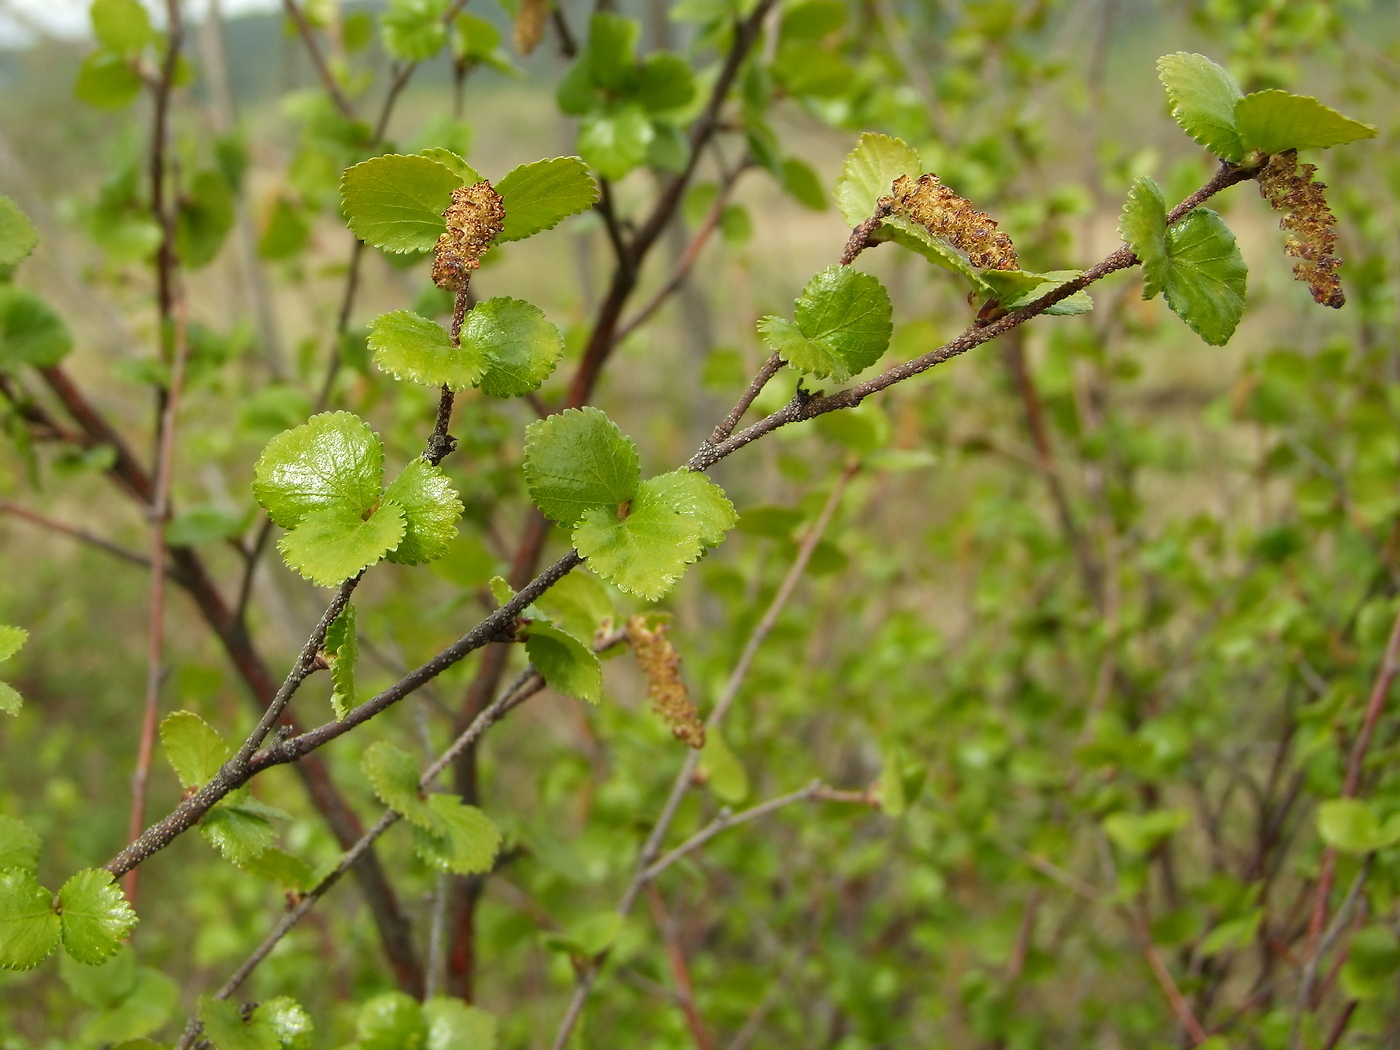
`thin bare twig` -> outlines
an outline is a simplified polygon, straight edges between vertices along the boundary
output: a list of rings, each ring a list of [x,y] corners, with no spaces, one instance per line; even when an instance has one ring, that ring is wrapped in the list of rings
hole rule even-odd
[[[1374,854],[1367,854],[1335,916],[1309,955],[1301,977],[1290,1031],[1289,1050],[1296,1050],[1300,1043],[1303,1013],[1314,1007],[1311,1001],[1320,962],[1331,949],[1347,924],[1352,909],[1359,898],[1374,858]]]
[[[12,502],[0,500],[0,514],[8,514],[40,526],[47,531],[63,534],[110,554],[119,559],[140,566],[151,568],[152,562],[150,558],[78,528],[45,516]],[[167,566],[167,575],[172,570]]]

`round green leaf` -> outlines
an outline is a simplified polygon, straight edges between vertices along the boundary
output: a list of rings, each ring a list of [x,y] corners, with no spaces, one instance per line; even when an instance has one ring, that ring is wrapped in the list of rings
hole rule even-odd
[[[201,835],[227,859],[239,865],[249,862],[271,846],[276,837],[276,830],[261,806],[245,797],[244,803],[224,802],[214,807],[204,816],[199,825]]]
[[[0,266],[12,266],[20,262],[30,254],[38,243],[38,234],[32,223],[14,201],[0,193]]]
[[[923,173],[919,154],[901,140],[880,134],[865,133],[859,139],[856,147],[847,157],[835,187],[835,199],[847,225],[854,227],[872,216],[879,199],[890,194],[893,182],[901,176],[906,175],[916,178]]]
[[[57,365],[72,349],[72,338],[63,320],[39,298],[26,290],[10,285],[2,285],[0,289],[0,368],[13,370],[22,365],[41,367]]]
[[[11,869],[34,871],[36,867],[41,844],[40,836],[23,822],[12,817],[0,815],[0,871]]]
[[[86,869],[72,876],[59,891],[58,898],[62,929],[62,939],[65,950],[75,961],[92,965],[99,964],[118,951],[125,937],[137,921],[137,917],[110,872],[102,869]]]
[[[580,155],[604,178],[618,180],[646,161],[648,147],[655,133],[651,121],[642,107],[634,103],[622,103],[604,111],[586,116],[579,129],[577,144]]]
[[[311,1017],[301,1005],[289,996],[278,996],[261,1002],[254,1014],[254,1023],[267,1026],[271,1029],[283,1050],[304,1050],[309,1045],[314,1026]]]
[[[531,424],[526,430],[524,472],[531,499],[546,516],[565,525],[572,525],[589,508],[603,507],[612,508],[634,497],[640,477],[637,447],[600,409],[590,408],[570,409]]]
[[[33,873],[27,870],[14,869],[0,873],[0,969],[29,970],[51,954],[61,938],[61,925],[51,892],[39,885]]]
[[[94,35],[102,46],[115,52],[129,54],[138,52],[154,41],[155,35],[146,8],[137,0],[93,0],[89,13]]]
[[[182,264],[191,269],[206,266],[215,259],[235,221],[235,193],[221,172],[207,170],[195,175],[179,203],[176,230],[177,251]]]
[[[100,50],[88,55],[80,67],[74,86],[75,97],[88,104],[103,109],[122,109],[132,103],[141,92],[143,82],[131,59],[120,53],[107,50]]]
[[[479,347],[463,338],[461,348],[453,346],[448,332],[439,324],[409,311],[397,311],[381,315],[371,322],[368,343],[378,367],[399,379],[460,391],[478,385],[488,362]]]
[[[1325,801],[1318,807],[1317,822],[1320,835],[1326,844],[1344,852],[1364,854],[1393,845],[1400,840],[1400,818],[1393,818],[1383,826],[1370,802],[1353,798],[1342,798]]]
[[[590,20],[587,56],[590,76],[597,85],[612,92],[621,92],[631,88],[636,77],[635,52],[641,29],[640,22],[612,12],[604,11],[593,14]]]
[[[1164,288],[1167,303],[1207,344],[1219,346],[1228,342],[1243,314],[1245,303],[1247,268],[1232,233],[1218,214],[1199,207],[1167,231],[1168,270]]]
[[[379,503],[382,480],[383,444],[367,423],[350,413],[341,411],[315,415],[307,423],[282,433],[269,442],[255,466],[254,495],[275,523],[289,529],[297,526],[313,511],[339,511],[358,517]]]
[[[414,849],[426,863],[441,870],[459,874],[474,874],[490,871],[499,848],[501,836],[493,822],[478,808],[463,804],[458,796],[440,793],[428,796],[427,803],[439,823],[434,833],[415,826],[413,830]]]
[[[592,648],[565,631],[545,621],[535,621],[522,630],[529,658],[549,686],[559,693],[596,704],[600,702],[602,693],[602,676],[600,660]]]
[[[423,1002],[422,1011],[428,1027],[426,1050],[496,1050],[496,1020],[489,1012],[456,998],[444,996],[438,996]]]
[[[279,1050],[278,1035],[271,1025],[260,1023],[256,1010],[252,1017],[245,1019],[239,1005],[231,1000],[201,997],[198,1008],[198,1015],[204,1027],[204,1035],[216,1050]]]
[[[231,751],[218,732],[198,715],[188,711],[178,711],[170,714],[161,722],[160,735],[163,748],[183,787],[188,790],[202,786],[217,773],[231,756]]]
[[[546,319],[542,310],[527,301],[497,296],[481,302],[467,314],[460,341],[474,357],[485,360],[485,368],[480,380],[481,391],[489,396],[503,398],[522,396],[537,389],[554,370],[564,351],[563,340],[557,328]]]
[[[396,505],[404,511],[405,529],[403,540],[388,555],[389,561],[405,564],[418,564],[435,560],[443,555],[456,534],[456,524],[463,512],[463,505],[440,468],[416,458],[407,465],[397,479],[384,491],[384,502]]]
[[[391,154],[370,159],[347,169],[341,179],[342,207],[351,230],[368,244],[395,253],[430,251],[447,228],[443,216],[451,201],[452,190],[463,184],[460,176],[442,164],[423,156]]]
[[[334,586],[377,562],[402,542],[406,527],[404,508],[386,501],[367,519],[346,508],[329,508],[308,514],[297,527],[278,542],[286,563],[306,578],[321,586]]]
[[[1291,149],[1325,148],[1375,136],[1377,128],[1348,118],[1312,97],[1295,95],[1276,88],[1252,93],[1238,100],[1235,106],[1235,118],[1245,150],[1272,154]]]
[[[1245,152],[1236,123],[1236,103],[1243,95],[1238,85],[1226,70],[1203,55],[1179,52],[1159,59],[1157,65],[1159,77],[1167,92],[1174,119],[1191,138],[1218,156],[1231,161],[1241,161]]]
[[[28,640],[29,632],[22,628],[10,625],[0,625],[0,661],[7,660],[16,654]]]
[[[685,106],[693,99],[695,92],[694,77],[689,63],[681,56],[672,52],[658,51],[649,54],[640,66],[636,84],[630,95],[649,112],[660,112]]]
[[[175,982],[164,974],[146,966],[135,970],[133,986],[116,1003],[101,1010],[86,1021],[80,1030],[80,1039],[87,1044],[122,1044],[112,1050],[165,1050],[161,1045],[142,1038],[159,1029],[168,1021],[178,1003],[179,990]],[[115,957],[119,959],[130,952],[121,952]],[[98,973],[107,969],[108,964],[98,969]]]
[[[888,294],[877,278],[849,267],[833,266],[812,278],[795,304],[795,323],[771,316],[761,319],[758,328],[768,346],[801,372],[842,382],[876,362],[887,348],[892,330],[892,308]]]
[[[579,157],[558,157],[520,166],[509,172],[495,187],[502,199],[506,214],[503,230],[496,240],[501,243],[522,239],[555,226],[565,218],[591,208],[600,197],[599,187]]]
[[[631,594],[653,601],[665,595],[682,575],[686,565],[698,559],[710,541],[718,542],[736,520],[732,506],[720,490],[700,474],[691,475],[697,481],[681,481],[678,472],[641,482],[626,516],[621,518],[609,508],[594,508],[583,513],[573,533],[573,544],[595,573]],[[709,486],[713,492],[698,486]]]
[[[427,1037],[427,1027],[420,1004],[408,995],[396,991],[380,995],[366,1002],[359,1012],[356,1025],[357,1040],[361,1050],[412,1050],[423,1045]]]
[[[1119,233],[1141,262],[1144,274],[1143,298],[1150,301],[1164,288],[1169,266],[1167,253],[1166,220],[1167,210],[1164,194],[1156,182],[1149,176],[1137,176],[1120,216]]]
[[[433,57],[447,41],[447,28],[443,18],[448,8],[448,0],[390,0],[387,10],[381,15],[380,22],[385,50],[394,58],[410,62],[419,62]]]
[[[426,830],[442,833],[441,823],[423,798],[419,785],[420,776],[418,762],[412,755],[386,741],[376,741],[367,748],[361,760],[361,766],[379,800],[413,824]]]

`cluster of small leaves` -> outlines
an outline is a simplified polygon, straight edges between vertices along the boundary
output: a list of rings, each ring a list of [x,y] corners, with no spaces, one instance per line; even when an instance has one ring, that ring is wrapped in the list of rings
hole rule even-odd
[[[572,528],[573,545],[599,576],[636,596],[655,601],[668,592],[687,566],[699,558],[706,548],[719,545],[738,518],[722,490],[702,474],[683,469],[641,481],[637,448],[600,409],[571,409],[531,424],[527,429],[524,469],[527,486],[533,502],[548,518]]]
[[[138,919],[109,872],[102,869],[83,869],[67,880],[56,894],[40,885],[36,875],[41,842],[39,836],[22,821],[0,815],[0,969],[29,970],[47,958],[60,943],[73,961],[96,966],[115,954]]]
[[[635,615],[627,622],[627,635],[637,663],[647,680],[647,694],[653,709],[671,730],[674,736],[693,749],[702,749],[706,742],[705,728],[680,673],[680,656],[668,634],[668,626],[664,621],[649,627],[645,617]]]
[[[411,825],[415,850],[425,862],[440,870],[464,875],[490,871],[500,846],[500,832],[479,808],[464,804],[458,796],[444,793],[424,794],[416,762],[410,754],[384,741],[378,741],[367,749],[362,760],[362,767],[380,801],[398,813]]]
[[[1338,309],[1346,303],[1337,272],[1339,261],[1335,255],[1337,237],[1333,227],[1337,223],[1325,197],[1326,184],[1315,181],[1316,165],[1298,163],[1296,150],[1287,150],[1271,156],[1257,177],[1261,194],[1275,211],[1283,212],[1279,227],[1288,234],[1285,244],[1285,254],[1300,259],[1292,271],[1296,279],[1308,285],[1314,300],[1322,305]]]
[[[383,444],[367,424],[349,412],[323,413],[271,440],[255,465],[254,495],[273,521],[289,531],[278,544],[288,564],[314,583],[330,587],[384,558],[404,564],[417,564],[441,557],[454,535],[463,506],[439,467],[420,459],[412,460],[387,488],[382,487]]]
[[[1181,52],[1159,59],[1158,70],[1172,106],[1172,116],[1191,138],[1224,160],[1256,169],[1261,191],[1274,209],[1287,212],[1279,225],[1289,234],[1285,250],[1288,255],[1303,260],[1294,267],[1295,277],[1308,285],[1318,304],[1338,308],[1346,302],[1336,272],[1334,218],[1325,199],[1325,184],[1314,181],[1315,165],[1297,166],[1296,151],[1326,148],[1376,136],[1376,128],[1348,118],[1314,98],[1271,89],[1245,94],[1226,70],[1203,55]]]
[[[243,870],[294,892],[306,892],[318,881],[309,864],[274,845],[277,835],[273,820],[289,821],[289,815],[252,797],[246,785],[228,794],[205,814],[199,825],[200,834],[226,859]],[[170,714],[160,724],[160,736],[165,755],[186,793],[193,793],[218,775],[233,753],[218,731],[196,713],[181,710]]]
[[[677,120],[695,97],[694,77],[689,62],[672,52],[655,51],[639,62],[635,54],[641,23],[611,12],[601,12],[591,16],[588,41],[561,80],[556,95],[561,111],[582,118],[575,144],[581,156],[605,179],[619,179],[644,163],[672,171],[682,170],[689,160],[689,145],[678,129]]]
[[[89,10],[92,29],[99,48],[87,56],[79,70],[74,90],[79,99],[98,108],[121,109],[135,100],[143,87],[142,56],[161,39],[152,25],[145,7],[137,0],[95,0]]]
[[[1168,228],[1166,202],[1161,188],[1149,176],[1139,176],[1130,192],[1120,220],[1120,233],[1140,260],[1144,274],[1143,298],[1150,299],[1164,291],[1168,306],[1209,345],[1223,345],[1228,342],[1243,315],[1245,305],[1247,268],[1232,233],[1217,213],[1204,207],[1195,209]]]
[[[401,992],[389,992],[371,998],[362,1005],[356,1018],[356,1040],[348,1045],[347,1050],[495,1050],[497,1044],[495,1016],[482,1009],[455,998],[440,995],[421,1002]]]
[[[0,195],[0,371],[14,373],[23,366],[44,367],[58,364],[72,348],[72,337],[62,319],[38,296],[11,283],[15,268],[32,253],[39,240],[37,231],[27,216],[10,198]]]

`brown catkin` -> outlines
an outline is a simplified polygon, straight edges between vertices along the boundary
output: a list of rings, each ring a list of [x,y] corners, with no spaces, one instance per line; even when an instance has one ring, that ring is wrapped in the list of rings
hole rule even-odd
[[[1012,270],[1020,268],[1018,257],[1011,239],[997,228],[997,222],[946,187],[935,174],[924,174],[916,180],[904,175],[893,182],[891,195],[881,198],[879,205],[891,214],[902,215],[927,229],[931,235],[952,245],[967,256],[973,266],[984,269]]]
[[[513,25],[513,44],[520,55],[529,55],[538,45],[542,39],[549,12],[548,0],[522,0]]]
[[[437,286],[453,292],[465,292],[472,271],[480,266],[479,260],[503,228],[505,212],[502,200],[488,181],[483,180],[471,185],[453,189],[451,203],[444,213],[447,229],[440,237],[435,248],[432,279]]]
[[[1295,279],[1307,284],[1315,301],[1328,307],[1339,308],[1346,302],[1337,271],[1341,261],[1334,255],[1337,239],[1333,227],[1337,221],[1327,203],[1324,183],[1314,181],[1316,166],[1309,164],[1298,165],[1296,149],[1272,155],[1257,176],[1261,194],[1274,210],[1284,213],[1278,225],[1288,235],[1285,245],[1285,255],[1301,260],[1293,268]]]
[[[697,710],[689,698],[687,688],[680,676],[680,656],[667,636],[667,625],[663,622],[649,629],[643,616],[634,616],[628,620],[627,633],[636,660],[647,680],[647,693],[653,709],[669,727],[676,737],[693,749],[703,748],[705,741],[705,731]]]

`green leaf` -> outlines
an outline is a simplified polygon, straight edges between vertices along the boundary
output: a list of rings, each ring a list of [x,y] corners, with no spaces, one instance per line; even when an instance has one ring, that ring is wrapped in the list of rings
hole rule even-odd
[[[361,766],[379,800],[416,826],[442,835],[445,831],[434,811],[429,807],[419,787],[420,775],[417,760],[409,753],[385,741],[377,741],[367,748],[361,760]]]
[[[159,1029],[169,1020],[179,1000],[179,989],[173,980],[156,970],[146,967],[135,969],[133,986],[118,1002],[101,1010],[86,1021],[79,1031],[79,1039],[88,1044],[122,1044],[112,1050],[165,1050],[163,1046],[141,1038]],[[108,969],[108,964],[98,968],[74,967],[99,973]],[[129,956],[131,952],[120,952],[115,959]]]
[[[459,175],[442,164],[423,156],[390,154],[366,160],[346,170],[341,180],[342,206],[351,230],[368,244],[395,253],[431,251],[446,228],[443,215],[451,202],[452,191],[463,183]]]
[[[176,232],[177,252],[182,265],[194,269],[207,265],[215,259],[235,220],[235,193],[220,171],[207,170],[196,174],[179,202]]]
[[[137,979],[137,967],[134,951],[124,949],[100,964],[93,966],[80,964],[65,954],[58,960],[60,977],[69,990],[80,1002],[97,1009],[109,1008],[117,1004],[134,990]]]
[[[1164,286],[1166,300],[1171,309],[1208,344],[1218,346],[1228,342],[1243,314],[1245,303],[1247,268],[1232,233],[1218,214],[1199,207],[1167,231],[1168,270]]]
[[[803,161],[795,157],[791,157],[782,161],[782,186],[795,199],[808,208],[815,211],[825,211],[829,206],[822,184],[813,168]]]
[[[266,215],[258,242],[258,253],[261,258],[272,260],[288,259],[301,253],[307,247],[310,237],[310,226],[302,211],[284,196],[279,195],[274,201]]]
[[[457,175],[463,185],[472,185],[483,180],[482,176],[458,154],[444,147],[431,147],[419,151],[419,155],[441,164]],[[460,25],[462,19],[474,17],[464,13],[457,18]]]
[[[983,271],[973,266],[967,256],[948,242],[936,237],[928,230],[905,215],[892,215],[884,218],[878,232],[881,239],[887,238],[921,255],[932,263],[968,279],[979,292],[986,289],[984,277],[994,271]]]
[[[577,147],[581,156],[603,178],[618,180],[645,162],[649,146],[655,134],[651,121],[642,107],[634,103],[621,103],[585,117],[579,129]]]
[[[257,1016],[260,1011],[254,1011],[252,1017],[245,1019],[240,1008],[236,1003],[226,999],[217,999],[201,996],[198,1005],[198,1016],[204,1027],[204,1035],[216,1050],[280,1050],[276,1030]]]
[[[1377,130],[1374,126],[1355,121],[1328,107],[1313,97],[1294,95],[1276,88],[1252,93],[1239,99],[1235,105],[1234,116],[1245,151],[1258,151],[1269,155],[1292,149],[1302,150],[1328,147],[1377,136]]]
[[[859,139],[856,147],[847,157],[835,187],[835,199],[847,225],[854,227],[872,216],[879,198],[890,194],[893,182],[903,174],[916,178],[923,173],[919,154],[901,140],[880,134],[865,133]]]
[[[603,623],[612,621],[616,614],[609,591],[593,575],[580,568],[570,573],[548,590],[536,603],[549,614],[550,619],[579,639],[591,640]]]
[[[78,962],[93,965],[99,964],[117,952],[126,936],[139,920],[110,872],[103,869],[86,869],[75,874],[63,885],[58,894],[63,946],[69,955]]]
[[[649,112],[656,113],[685,106],[691,102],[695,94],[694,76],[689,63],[681,56],[672,52],[658,51],[647,56],[640,66],[636,84],[630,95]]]
[[[1340,984],[1346,995],[1351,999],[1388,1001],[1393,998],[1396,972],[1400,969],[1400,939],[1393,930],[1384,925],[1373,925],[1360,930],[1349,939],[1345,962],[1340,975]]]
[[[499,398],[522,396],[536,390],[553,371],[564,353],[564,342],[557,328],[547,320],[541,309],[526,301],[507,297],[495,297],[479,303],[466,316],[461,337],[462,344],[486,362],[479,386],[484,394]]]
[[[39,240],[37,231],[26,215],[11,198],[0,193],[0,267],[14,266],[32,253]]]
[[[61,937],[61,922],[55,910],[53,895],[38,883],[33,873],[27,870],[12,869],[0,873],[0,969],[30,970],[53,952]]]
[[[892,308],[888,294],[877,278],[848,267],[832,266],[811,279],[796,303],[795,323],[771,316],[761,319],[758,328],[768,346],[801,372],[841,382],[870,366],[885,353],[892,330]]]
[[[0,289],[0,368],[12,371],[23,365],[38,367],[57,365],[72,349],[72,338],[64,322],[39,298],[26,290],[10,285],[2,285]]]
[[[590,508],[615,507],[632,498],[637,491],[640,474],[637,447],[600,409],[570,409],[533,423],[526,428],[524,471],[530,498],[545,516],[566,525],[572,525]]]
[[[28,640],[29,632],[22,628],[10,625],[0,625],[0,661],[7,660],[15,655]]]
[[[357,703],[355,683],[355,672],[358,655],[355,606],[347,602],[344,609],[328,627],[324,646],[330,668],[333,688],[331,701],[336,720],[341,720]]]
[[[494,1050],[497,1044],[496,1021],[493,1015],[480,1008],[453,997],[437,996],[423,1003],[422,1012],[428,1028],[425,1050]]]
[[[1220,924],[1203,939],[1199,947],[1200,955],[1210,956],[1237,949],[1246,947],[1254,941],[1263,918],[1263,908],[1255,908],[1245,915]]]
[[[424,1044],[428,1035],[427,1026],[420,1003],[404,993],[395,991],[379,995],[365,1003],[358,1015],[356,1026],[357,1039],[360,1050],[416,1050]]]
[[[1141,262],[1144,274],[1143,300],[1151,300],[1164,289],[1170,266],[1168,256],[1166,222],[1167,209],[1163,191],[1150,176],[1137,176],[1123,208],[1119,225],[1119,233]]]
[[[352,414],[344,411],[318,414],[305,423],[270,440],[255,466],[254,496],[273,521],[285,528],[294,528],[315,511],[345,511],[357,517],[373,508],[379,502],[383,467],[383,444],[367,423]]]
[[[557,692],[595,704],[602,700],[602,675],[600,662],[593,649],[569,633],[545,621],[536,620],[522,630],[529,658],[549,686]]]
[[[40,836],[20,820],[0,814],[0,871],[11,869],[35,871],[41,844]]]
[[[445,386],[454,391],[466,390],[479,383],[487,363],[479,348],[465,343],[462,347],[453,347],[449,333],[440,325],[411,311],[394,311],[375,318],[370,325],[368,345],[379,368],[400,380],[416,382],[435,387]]]
[[[565,218],[589,209],[599,200],[599,187],[579,157],[558,157],[516,167],[505,176],[495,188],[502,199],[506,214],[503,230],[497,238],[498,243],[515,241],[552,228]]]
[[[408,62],[421,62],[433,57],[447,42],[447,26],[442,19],[448,8],[448,0],[389,0],[388,8],[380,17],[383,45],[391,57]]]
[[[129,54],[138,52],[154,41],[155,37],[146,8],[137,0],[93,0],[89,12],[94,35],[101,46],[116,52]]]
[[[595,573],[627,592],[652,601],[664,596],[683,573],[686,565],[698,559],[707,544],[736,524],[737,516],[719,488],[699,474],[690,475],[699,481],[678,480],[678,472],[641,482],[626,517],[621,519],[610,508],[595,508],[584,512],[573,533],[573,543]]]
[[[264,1025],[272,1030],[280,1046],[286,1050],[307,1050],[314,1027],[311,1017],[301,1005],[289,996],[278,996],[262,1002],[253,1014],[253,1024]]]
[[[1179,809],[1160,809],[1141,814],[1125,812],[1113,813],[1103,821],[1104,831],[1111,840],[1126,852],[1134,854],[1145,854],[1189,822],[1189,813]]]
[[[234,538],[243,533],[248,521],[246,514],[236,514],[211,504],[202,504],[186,507],[170,522],[166,532],[167,543],[172,546],[192,546]]]
[[[636,75],[634,55],[641,28],[640,23],[610,12],[600,12],[591,17],[587,53],[591,78],[599,86],[614,93],[629,88]]]
[[[1363,854],[1386,848],[1400,842],[1400,818],[1392,818],[1383,825],[1371,804],[1364,800],[1352,798],[1340,798],[1322,802],[1318,808],[1317,820],[1319,833],[1327,845],[1344,852]]]
[[[386,501],[366,520],[347,508],[332,508],[316,511],[306,516],[299,525],[280,540],[278,546],[288,565],[304,577],[321,586],[334,586],[377,562],[402,543],[406,533],[406,516],[403,507]]]
[[[122,54],[107,50],[98,50],[87,56],[79,68],[74,87],[74,94],[81,101],[100,109],[121,109],[131,104],[139,95],[143,87],[143,81],[132,59]]]
[[[0,680],[0,711],[13,715],[17,715],[22,706],[23,699],[20,693],[12,686]]]
[[[270,847],[276,836],[276,831],[261,807],[225,801],[211,809],[200,822],[199,827],[202,836],[220,851],[225,858],[238,865],[245,864]]]
[[[1160,79],[1166,89],[1174,120],[1192,139],[1220,157],[1237,162],[1243,159],[1245,152],[1236,123],[1236,103],[1243,95],[1238,85],[1226,70],[1203,55],[1179,52],[1159,58],[1157,65]]]
[[[900,818],[906,810],[907,804],[902,773],[903,759],[900,748],[894,747],[886,750],[879,780],[879,797],[882,811],[891,818]]]
[[[232,753],[220,734],[197,714],[187,711],[178,711],[170,714],[161,723],[160,736],[167,758],[179,778],[182,787],[188,791],[202,786],[214,776],[230,758]]]
[[[387,556],[389,561],[404,564],[419,564],[435,560],[443,555],[457,532],[456,524],[465,508],[440,468],[421,459],[411,461],[385,491],[383,501],[398,506],[404,512],[405,526],[403,539]]]
[[[1082,275],[1083,271],[1075,270],[1051,271],[1037,273],[1015,270],[986,270],[979,273],[978,283],[993,290],[995,296],[1008,311],[1029,305],[1056,287]],[[1094,303],[1086,291],[1081,289],[1046,309],[1046,315],[1075,315],[1091,312]]]
[[[436,834],[414,826],[413,831],[414,849],[426,863],[441,870],[464,875],[490,871],[502,838],[493,822],[478,808],[463,804],[458,796],[439,793],[428,796],[427,804],[440,823]]]
[[[727,805],[736,805],[743,802],[750,792],[750,782],[745,768],[728,744],[718,728],[712,728],[706,733],[704,746],[700,753],[700,768],[706,778],[706,785],[716,798]]]
[[[237,866],[243,871],[297,893],[304,893],[312,889],[316,883],[315,874],[309,864],[279,848],[269,846],[260,852],[239,862]]]

